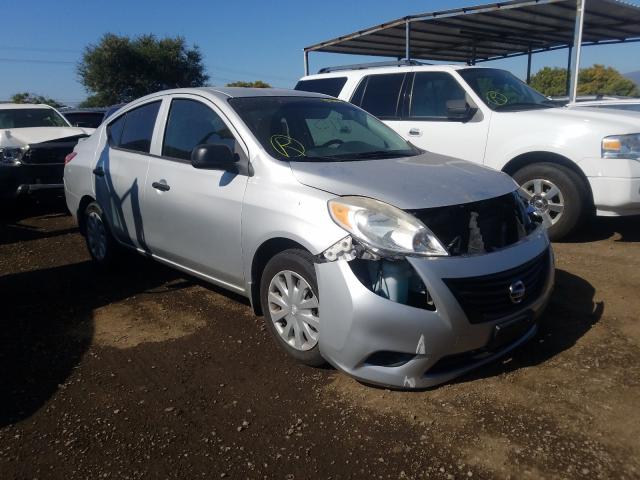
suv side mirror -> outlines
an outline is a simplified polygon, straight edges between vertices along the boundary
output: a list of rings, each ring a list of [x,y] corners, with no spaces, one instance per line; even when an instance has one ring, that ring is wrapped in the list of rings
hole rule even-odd
[[[239,156],[230,149],[227,145],[217,144],[204,144],[196,146],[192,151],[191,156],[191,163],[194,168],[201,169],[235,170],[238,166]]]
[[[477,110],[478,109],[473,107],[464,99],[459,99],[457,100],[448,100],[446,103],[447,113],[447,117],[449,120],[460,121],[468,121],[473,117]]]

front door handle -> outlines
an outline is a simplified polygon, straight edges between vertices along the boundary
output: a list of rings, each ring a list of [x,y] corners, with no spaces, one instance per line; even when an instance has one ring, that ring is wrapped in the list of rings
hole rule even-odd
[[[411,128],[408,133],[411,136],[420,136],[421,134],[421,130],[417,128]]]
[[[168,184],[161,182],[153,182],[152,185],[152,187],[158,190],[163,191],[168,191],[170,190],[170,186]]]
[[[99,166],[95,168],[94,167],[93,173],[95,176],[102,177],[106,174],[105,173],[104,169],[100,166]]]

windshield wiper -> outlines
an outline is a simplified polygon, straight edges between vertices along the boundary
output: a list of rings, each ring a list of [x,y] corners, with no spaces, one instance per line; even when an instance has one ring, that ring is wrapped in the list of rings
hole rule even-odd
[[[496,107],[495,110],[501,110],[513,107],[518,108],[522,107],[543,108],[553,108],[553,105],[543,104],[545,103],[525,102],[513,102],[515,103],[510,103]]]
[[[402,151],[379,150],[375,151],[361,152],[355,153],[351,153],[338,155],[335,157],[342,160],[357,159],[371,159],[394,158],[416,155],[418,153],[411,150]]]

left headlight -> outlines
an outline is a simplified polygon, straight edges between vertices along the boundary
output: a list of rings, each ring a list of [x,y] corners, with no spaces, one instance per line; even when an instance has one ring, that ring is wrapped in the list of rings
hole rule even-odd
[[[376,253],[385,256],[399,257],[404,256],[447,256],[448,252],[432,232],[421,222],[413,216],[402,210],[380,201],[365,197],[353,196],[346,196],[329,200],[328,205],[330,214],[334,222],[352,235],[357,240]]]
[[[0,164],[9,165],[15,165],[19,164],[25,153],[26,149],[25,147],[4,147],[0,149]]]
[[[640,159],[640,134],[629,134],[625,135],[618,135],[605,137],[602,141],[602,157],[607,158]]]

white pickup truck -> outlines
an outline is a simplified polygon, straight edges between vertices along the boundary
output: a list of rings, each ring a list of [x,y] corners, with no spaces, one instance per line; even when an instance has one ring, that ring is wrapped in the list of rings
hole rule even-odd
[[[302,77],[295,89],[325,93],[353,103],[375,115],[415,145],[426,150],[483,164],[508,173],[521,185],[522,191],[548,228],[550,237],[557,240],[574,231],[588,215],[619,216],[640,214],[640,113],[590,108],[558,108],[547,98],[505,70],[471,66],[421,65],[342,69],[322,69],[319,74]],[[347,142],[350,133],[347,128],[341,131]]]

